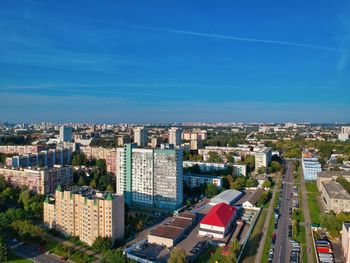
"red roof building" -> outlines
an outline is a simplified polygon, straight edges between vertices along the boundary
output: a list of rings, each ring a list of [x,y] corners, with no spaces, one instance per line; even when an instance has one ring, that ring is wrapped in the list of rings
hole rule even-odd
[[[237,210],[236,208],[225,203],[221,203],[214,206],[205,217],[201,220],[200,224],[199,235],[205,236],[209,236],[217,238],[224,238],[225,236],[231,228],[234,219],[236,215]]]

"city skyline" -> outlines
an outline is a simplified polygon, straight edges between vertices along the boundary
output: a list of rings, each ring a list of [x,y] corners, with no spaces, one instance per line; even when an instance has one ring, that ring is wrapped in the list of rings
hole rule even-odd
[[[205,0],[200,5],[183,1],[138,3],[131,1],[125,3],[108,1],[101,5],[85,2],[62,2],[58,4],[35,1],[29,1],[19,5],[12,1],[3,1],[0,5],[0,30],[0,73],[1,121],[34,122],[44,121],[63,122],[135,122],[140,123],[197,121],[202,122],[349,122],[350,110],[350,69],[349,62],[350,34],[350,1],[324,2],[309,1],[300,5],[276,2],[267,4],[256,1],[253,5],[226,1],[216,6]]]

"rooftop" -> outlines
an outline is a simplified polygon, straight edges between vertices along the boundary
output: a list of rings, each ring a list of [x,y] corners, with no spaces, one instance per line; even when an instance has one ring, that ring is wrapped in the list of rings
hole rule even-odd
[[[178,238],[182,233],[183,230],[184,229],[171,226],[161,225],[152,231],[149,235],[161,237],[172,239],[174,240]]]
[[[234,202],[243,195],[243,193],[237,190],[233,189],[229,189],[220,193],[214,197],[209,201],[212,203],[217,203],[215,204],[223,203],[230,204]]]
[[[332,171],[326,170],[328,171],[322,171],[318,173],[318,176],[321,177],[336,177],[341,176],[346,177],[350,177],[350,171]]]
[[[176,217],[169,225],[170,226],[176,227],[184,229],[191,225],[192,224],[192,220],[190,219],[188,219]]]
[[[89,199],[94,199],[109,200],[113,200],[115,196],[111,193],[107,191],[99,191],[87,186],[71,186],[64,190],[70,192],[73,194],[81,195]],[[59,187],[55,190],[59,191],[63,191],[60,189],[60,184]]]
[[[247,201],[253,205],[255,205],[257,201],[263,192],[264,190],[262,188],[258,187],[246,201]]]
[[[226,227],[229,222],[230,222],[231,218],[235,215],[237,210],[236,208],[225,203],[222,203],[215,205],[209,212],[201,221],[200,224],[212,225],[222,227]]]
[[[341,199],[350,200],[350,195],[338,182],[334,181],[329,181],[331,182],[323,182],[324,187],[331,198],[337,199]]]

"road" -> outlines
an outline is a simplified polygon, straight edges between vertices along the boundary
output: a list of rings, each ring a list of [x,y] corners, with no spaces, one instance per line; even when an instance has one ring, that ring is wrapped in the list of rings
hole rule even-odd
[[[263,231],[263,235],[259,243],[259,247],[255,258],[255,263],[261,263],[261,259],[263,252],[264,248],[264,244],[265,244],[270,220],[273,212],[273,205],[278,188],[277,183],[276,183],[275,187],[274,187],[268,210],[267,216],[264,224]]]
[[[13,252],[19,256],[34,262],[43,263],[58,263],[65,262],[58,257],[54,255],[50,254],[46,254],[41,252],[38,245],[34,245],[24,244],[23,243],[16,240],[9,240],[8,239],[7,244]]]
[[[314,258],[312,254],[314,251],[312,242],[311,231],[311,222],[310,211],[308,206],[307,197],[307,193],[305,185],[304,175],[302,171],[301,178],[301,186],[302,198],[304,215],[305,229],[306,234],[307,254],[307,262],[311,263],[314,262]]]
[[[282,181],[283,189],[282,194],[280,198],[281,202],[280,211],[280,217],[278,221],[278,226],[276,231],[275,229],[276,235],[276,242],[274,247],[275,249],[273,260],[274,263],[280,263],[289,262],[291,250],[291,246],[289,241],[288,232],[288,228],[291,223],[289,212],[289,208],[293,206],[292,205],[291,195],[293,188],[293,177],[292,173],[293,161],[286,161],[286,171],[284,177]]]

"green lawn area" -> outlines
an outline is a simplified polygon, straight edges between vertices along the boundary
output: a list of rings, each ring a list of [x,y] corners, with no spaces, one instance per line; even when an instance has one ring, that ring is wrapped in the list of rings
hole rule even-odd
[[[15,254],[11,251],[9,249],[8,254],[8,260],[5,262],[12,263],[31,263],[32,261],[25,259]]]
[[[245,263],[253,263],[255,259],[255,255],[256,255],[262,235],[262,229],[264,225],[267,214],[267,210],[263,210],[260,215],[257,221],[250,237],[246,244],[245,249],[242,256],[242,262]]]
[[[217,261],[221,263],[226,262],[226,260],[225,256],[221,255],[222,251],[222,248],[220,247],[207,246],[209,247],[200,255],[199,255],[195,261],[195,263],[214,263]]]
[[[302,209],[294,209],[292,216],[292,219],[295,220],[299,221],[300,222],[304,222],[304,218],[303,211]]]
[[[306,242],[306,236],[305,227],[299,225],[299,231],[297,235],[293,229],[293,239],[297,241],[301,244],[305,244]]]
[[[307,263],[307,259],[308,261],[307,256],[307,246],[308,245],[304,244],[302,246],[302,257],[303,263]]]
[[[306,191],[309,193],[318,193],[318,188],[317,190],[316,182],[314,181],[310,181],[312,182],[305,182]]]
[[[319,220],[321,213],[319,205],[317,199],[317,195],[313,194],[309,194],[308,193],[307,198],[310,214],[311,219],[311,223],[313,223],[320,224],[320,220]]]

